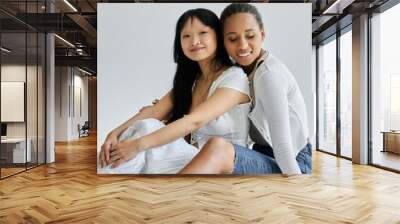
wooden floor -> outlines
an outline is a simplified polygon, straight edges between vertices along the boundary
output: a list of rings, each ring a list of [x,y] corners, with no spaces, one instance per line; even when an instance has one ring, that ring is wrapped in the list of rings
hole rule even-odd
[[[0,181],[0,223],[173,223],[374,223],[400,223],[400,175],[368,166],[353,165],[350,161],[336,158],[322,153],[314,153],[313,160],[314,170],[313,174],[286,178],[279,175],[261,176],[193,176],[189,177],[165,176],[100,176],[96,174],[96,138],[91,137],[67,144],[56,144],[56,163],[39,167]]]
[[[374,152],[373,159],[373,163],[379,165],[386,167],[392,168],[393,169],[400,170],[400,154],[398,154],[390,152],[385,152],[377,151],[379,152]]]
[[[24,168],[1,168],[1,178],[2,178],[18,173],[26,170],[25,166]]]

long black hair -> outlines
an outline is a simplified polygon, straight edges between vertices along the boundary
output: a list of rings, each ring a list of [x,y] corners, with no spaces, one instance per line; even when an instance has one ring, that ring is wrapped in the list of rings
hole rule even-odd
[[[223,45],[223,37],[221,25],[217,15],[208,9],[199,8],[189,10],[182,14],[178,20],[176,27],[174,46],[174,51],[173,55],[175,63],[177,63],[177,67],[173,83],[172,93],[173,97],[173,108],[169,123],[181,118],[190,111],[192,103],[192,89],[195,82],[198,79],[201,72],[198,62],[189,59],[183,52],[180,39],[182,30],[187,21],[194,18],[199,19],[204,25],[209,27],[215,31],[217,38],[217,47],[215,57],[212,64],[214,70],[216,71],[223,66],[231,66],[232,63]]]

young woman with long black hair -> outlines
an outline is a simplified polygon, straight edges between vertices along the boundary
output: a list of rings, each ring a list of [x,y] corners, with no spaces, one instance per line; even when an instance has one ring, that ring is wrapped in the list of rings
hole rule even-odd
[[[158,103],[150,107],[146,107],[123,124],[109,133],[101,148],[99,159],[101,168],[97,171],[101,173],[176,173],[186,165],[198,152],[198,148],[201,148],[210,137],[219,136],[235,144],[246,146],[249,125],[247,117],[250,106],[248,79],[246,75],[240,67],[233,66],[223,45],[223,39],[218,17],[211,10],[201,9],[194,9],[185,12],[177,21],[174,45],[174,59],[177,64],[172,90],[165,95]],[[190,133],[192,137],[192,145],[185,142],[183,137]],[[167,125],[162,124],[162,120],[168,120]]]

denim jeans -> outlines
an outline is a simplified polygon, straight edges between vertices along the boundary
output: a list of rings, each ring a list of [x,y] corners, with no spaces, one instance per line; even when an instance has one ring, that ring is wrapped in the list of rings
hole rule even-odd
[[[275,159],[272,157],[239,145],[234,145],[235,153],[235,157],[233,174],[265,174],[282,173]],[[310,174],[312,170],[312,148],[309,142],[298,154],[296,158],[298,164],[300,169],[303,174]]]

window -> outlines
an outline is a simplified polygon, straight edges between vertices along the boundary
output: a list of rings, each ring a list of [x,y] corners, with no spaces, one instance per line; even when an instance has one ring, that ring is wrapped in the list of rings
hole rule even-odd
[[[341,156],[352,158],[352,34],[351,29],[345,33],[340,36],[340,120],[341,122],[340,127],[341,141],[340,152]]]
[[[336,83],[336,38],[324,44],[319,46],[318,51],[318,86],[318,115],[319,119],[318,126],[318,146],[320,150],[326,151],[332,153],[336,153]]]
[[[370,113],[372,123],[371,126],[372,148],[372,164],[389,168],[391,169],[400,170],[400,99],[400,66],[398,54],[400,49],[398,26],[400,19],[400,5],[397,5],[379,14],[375,14],[371,19],[372,48],[371,51],[372,66],[371,79],[371,100],[370,98],[371,109]]]

